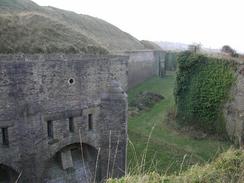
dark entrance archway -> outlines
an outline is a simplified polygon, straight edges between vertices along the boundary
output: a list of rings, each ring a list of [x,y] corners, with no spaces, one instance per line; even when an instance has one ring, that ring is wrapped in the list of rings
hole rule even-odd
[[[96,149],[91,146],[86,144],[82,144],[82,149],[79,143],[66,146],[56,153],[54,157],[49,161],[46,169],[44,175],[44,182],[47,183],[89,183],[94,182],[94,178],[98,182],[100,179],[100,171],[99,164],[95,162],[97,162],[97,157],[98,153]]]
[[[8,166],[1,164],[0,165],[0,183],[13,183],[17,180],[18,176],[18,174],[15,170]]]

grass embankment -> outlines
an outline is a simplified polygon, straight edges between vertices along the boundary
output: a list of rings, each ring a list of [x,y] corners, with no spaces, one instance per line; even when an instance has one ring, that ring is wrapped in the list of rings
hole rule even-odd
[[[157,174],[158,173],[153,172],[143,175],[139,175],[127,176],[120,179],[109,180],[108,183],[244,183],[244,150],[237,150],[231,149],[226,152],[222,154],[215,160],[212,163],[201,166],[197,165],[193,166],[188,170],[184,172],[179,175],[166,176]]]
[[[140,41],[109,23],[97,18],[86,15],[79,14],[69,11],[63,10],[48,6],[49,7],[40,6],[29,0],[0,0],[0,53],[8,54],[17,53],[67,53],[71,54],[75,53],[80,54],[108,54],[108,52],[116,53],[127,50],[142,50],[146,48],[144,46]]]
[[[174,105],[173,91],[175,82],[175,73],[171,73],[163,78],[154,77],[144,82],[144,83],[133,88],[128,91],[128,98],[130,103],[140,92],[146,91],[153,92],[163,95],[165,99],[156,104],[151,108],[146,111],[141,112],[135,116],[129,117],[128,128],[129,138],[133,145],[129,144],[128,147],[128,154],[129,174],[143,174],[149,172],[154,171],[162,175],[175,173],[177,174],[191,165],[197,163],[203,163],[207,162],[213,158],[218,154],[229,147],[228,143],[218,141],[211,139],[196,140],[169,127],[164,120],[168,110],[170,110]],[[147,144],[148,138],[149,140],[148,147]],[[149,135],[152,130],[150,139]]]

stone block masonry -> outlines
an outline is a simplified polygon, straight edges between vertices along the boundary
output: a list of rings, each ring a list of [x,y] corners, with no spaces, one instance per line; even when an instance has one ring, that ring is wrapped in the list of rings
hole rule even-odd
[[[25,183],[32,182],[38,183],[45,182],[49,183],[68,182],[99,182],[104,180],[108,177],[119,177],[125,174],[126,164],[127,124],[127,96],[125,92],[127,90],[128,70],[128,56],[95,56],[65,55],[59,54],[57,55],[0,55],[0,177],[0,181],[13,182],[21,174],[20,181]]]

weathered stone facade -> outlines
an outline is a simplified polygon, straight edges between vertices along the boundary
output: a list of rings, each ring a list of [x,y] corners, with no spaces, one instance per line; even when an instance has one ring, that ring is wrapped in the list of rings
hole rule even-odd
[[[51,183],[64,182],[93,182],[95,177],[99,182],[108,177],[119,177],[125,174],[126,164],[127,124],[127,97],[124,91],[127,91],[127,77],[128,57],[124,56],[106,56],[102,57],[73,55],[0,55],[0,144],[0,182],[13,182],[20,175],[20,182],[29,183],[47,182]]]
[[[244,147],[244,63],[242,62],[237,62],[238,68],[236,72],[236,81],[233,87],[232,88],[230,96],[231,96],[231,100],[225,105],[224,111],[226,122],[226,129],[228,134],[232,141],[236,142],[234,143],[243,147]]]
[[[165,74],[165,52],[162,50],[157,50],[159,51],[153,50],[140,50],[136,51],[129,51],[124,53],[129,56],[128,71],[128,87],[130,88],[136,86],[136,85],[141,83],[147,79],[154,76],[158,76],[163,77]]]

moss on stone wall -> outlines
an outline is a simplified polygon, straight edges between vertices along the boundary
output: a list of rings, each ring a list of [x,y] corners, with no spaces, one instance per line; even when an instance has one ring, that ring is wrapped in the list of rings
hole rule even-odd
[[[234,71],[236,66],[233,61],[209,57],[202,55],[189,52],[183,52],[177,57],[178,64],[177,77],[176,81],[175,96],[177,111],[177,122],[184,125],[186,124],[195,126],[201,129],[206,132],[211,133],[225,134],[225,122],[222,111],[224,103],[228,100],[229,94],[230,89],[235,79]]]

